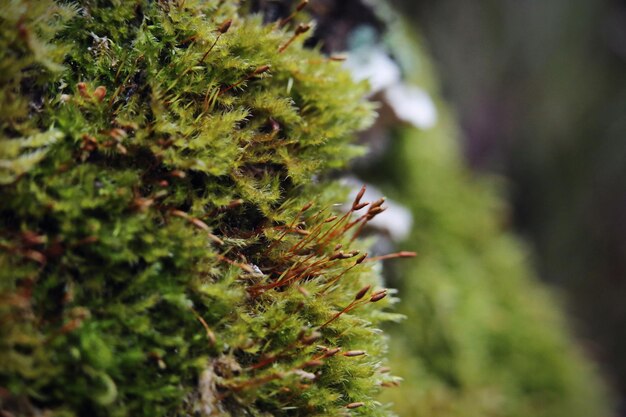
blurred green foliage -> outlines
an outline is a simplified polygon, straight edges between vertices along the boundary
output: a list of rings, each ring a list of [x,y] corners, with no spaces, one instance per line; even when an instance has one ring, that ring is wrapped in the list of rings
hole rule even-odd
[[[626,303],[626,176],[626,3],[621,0],[532,0],[526,1],[394,0],[414,23],[422,28],[430,50],[435,58],[446,96],[456,111],[464,132],[462,140],[465,155],[474,168],[498,172],[507,177],[515,227],[528,238],[536,249],[535,259],[541,278],[562,288],[568,310],[573,316],[577,331],[622,396],[626,400]],[[626,402],[622,400],[622,415],[626,409]]]
[[[474,174],[466,167],[460,151],[456,122],[438,95],[431,63],[419,44],[408,39],[416,35],[399,32],[400,22],[396,21],[388,44],[403,63],[408,79],[426,89],[435,97],[439,111],[437,127],[422,131],[412,128],[396,128],[390,149],[379,165],[367,169],[363,175],[381,186],[388,196],[410,208],[414,217],[413,233],[403,247],[418,252],[418,256],[408,268],[404,264],[394,269],[402,296],[400,309],[409,319],[393,329],[394,367],[404,379],[400,389],[389,390],[385,398],[394,400],[396,412],[404,416],[459,416],[538,417],[609,416],[612,406],[603,382],[599,380],[597,372],[577,347],[562,316],[562,306],[536,278],[530,266],[526,250],[507,229],[510,214],[501,196],[502,187],[496,180]],[[385,172],[384,176],[373,176],[373,172]]]

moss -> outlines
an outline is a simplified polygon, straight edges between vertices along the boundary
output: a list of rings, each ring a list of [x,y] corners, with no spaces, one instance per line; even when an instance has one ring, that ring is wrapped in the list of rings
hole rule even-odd
[[[381,283],[375,269],[356,252],[363,244],[351,239],[357,224],[371,218],[366,213],[351,224],[352,212],[334,219],[330,206],[343,200],[345,194],[327,181],[327,174],[361,151],[349,144],[354,131],[368,126],[373,114],[363,98],[366,86],[354,84],[347,73],[315,51],[302,49],[303,34],[281,51],[294,36],[294,28],[262,23],[259,17],[240,15],[235,1],[82,1],[77,5],[62,2],[16,0],[3,2],[0,17],[1,66],[0,161],[0,408],[15,415],[102,416],[231,415],[235,416],[390,415],[374,398],[380,384],[394,379],[379,372],[387,344],[376,327],[381,321],[396,318],[383,310],[393,297],[375,303]],[[356,294],[365,285],[372,285],[367,295],[355,301]]]

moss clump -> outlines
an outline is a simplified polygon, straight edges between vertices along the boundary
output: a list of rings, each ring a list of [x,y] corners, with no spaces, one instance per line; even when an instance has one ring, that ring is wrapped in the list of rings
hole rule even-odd
[[[328,206],[343,199],[343,193],[322,180],[324,172],[342,165],[358,151],[349,144],[352,133],[371,122],[371,109],[362,98],[365,88],[317,52],[301,48],[303,34],[294,38],[294,28],[263,24],[259,18],[240,15],[235,1],[83,1],[76,5],[63,2],[15,0],[2,2],[0,24],[0,130],[0,409],[18,415],[89,416],[241,415],[258,416],[389,415],[373,398],[380,384],[393,379],[379,372],[386,344],[375,325],[394,316],[381,311],[390,301],[380,292],[378,277],[352,240],[353,231],[377,213],[376,204],[370,205],[368,213],[352,221],[352,212],[335,219]]]

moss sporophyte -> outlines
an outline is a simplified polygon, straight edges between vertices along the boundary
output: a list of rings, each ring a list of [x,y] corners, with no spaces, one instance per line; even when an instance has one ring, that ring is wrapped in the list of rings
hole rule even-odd
[[[302,46],[311,25],[293,23],[293,17],[265,25],[260,17],[247,15],[236,1],[96,1],[8,0],[0,2],[0,190],[0,411],[18,416],[168,416],[181,415],[283,416],[390,415],[389,410],[374,400],[379,388],[398,384],[383,366],[387,342],[376,326],[399,316],[384,311],[393,302],[358,237],[364,224],[384,210],[383,202],[364,203],[358,198],[346,214],[334,213],[329,207],[344,199],[344,190],[324,179],[326,173],[340,167],[363,150],[350,144],[353,133],[370,125],[373,118],[372,106],[365,100],[366,84],[353,82],[337,61]],[[302,10],[307,2],[295,6],[294,14]]]

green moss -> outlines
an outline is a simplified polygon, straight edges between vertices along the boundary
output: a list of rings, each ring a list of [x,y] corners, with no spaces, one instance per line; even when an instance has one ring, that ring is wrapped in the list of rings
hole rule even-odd
[[[282,53],[278,51],[293,35],[293,29],[262,24],[260,17],[239,16],[235,1],[82,1],[78,7],[58,1],[3,1],[0,22],[1,64],[0,161],[0,408],[19,415],[94,416],[232,415],[237,416],[333,416],[348,412],[370,416],[390,415],[374,398],[380,384],[394,379],[378,372],[387,345],[376,324],[396,316],[383,312],[391,297],[373,304],[367,296],[356,303],[357,308],[334,318],[365,284],[381,285],[369,262],[355,262],[356,254],[332,257],[341,243],[346,254],[361,243],[350,244],[349,216],[329,220],[331,204],[343,201],[343,192],[325,181],[323,175],[361,151],[348,144],[354,131],[366,127],[372,119],[371,107],[363,100],[365,85],[355,85],[347,73],[315,51],[302,49],[302,35]],[[365,350],[367,355],[331,355],[324,349]],[[365,405],[349,411],[345,405],[361,401]]]

